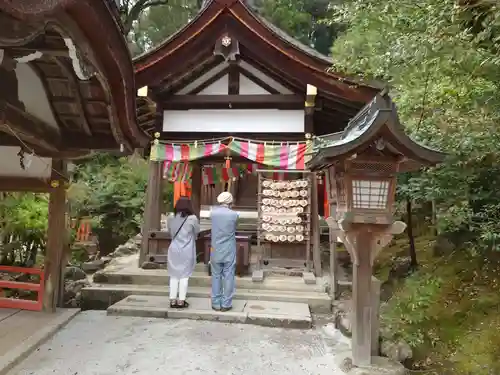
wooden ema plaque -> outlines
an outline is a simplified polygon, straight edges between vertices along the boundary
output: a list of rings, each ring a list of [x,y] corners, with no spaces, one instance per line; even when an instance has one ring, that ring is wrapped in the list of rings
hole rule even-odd
[[[310,222],[311,214],[311,182],[308,176],[309,172],[297,171],[300,175],[298,179],[280,180],[270,179],[263,176],[267,173],[276,171],[259,172],[258,195],[258,225],[257,229],[258,247],[261,252],[261,266],[267,268],[272,267],[309,269],[310,265],[310,252],[311,226]],[[289,171],[283,171],[290,175]]]

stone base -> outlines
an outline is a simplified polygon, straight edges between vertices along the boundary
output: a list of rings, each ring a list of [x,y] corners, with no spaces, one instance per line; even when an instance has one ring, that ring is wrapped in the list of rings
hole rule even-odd
[[[357,367],[352,365],[352,359],[348,357],[343,360],[339,365],[339,366],[344,373],[351,375],[407,375],[407,370],[402,364],[394,362],[389,359],[385,357],[380,357],[372,357],[372,364],[369,366]]]
[[[302,276],[303,280],[305,283],[306,284],[313,285],[311,284],[316,284],[316,279],[315,275],[311,272],[304,272]]]
[[[107,309],[108,315],[145,317],[189,319],[251,324],[264,326],[307,329],[313,326],[308,304],[282,302],[233,300],[233,310],[226,312],[212,311],[210,298],[188,298],[190,305],[187,309],[173,309],[169,307],[170,302],[168,297],[132,295],[111,306]]]
[[[254,270],[252,273],[252,281],[255,282],[263,282],[264,280],[264,271],[262,270]]]

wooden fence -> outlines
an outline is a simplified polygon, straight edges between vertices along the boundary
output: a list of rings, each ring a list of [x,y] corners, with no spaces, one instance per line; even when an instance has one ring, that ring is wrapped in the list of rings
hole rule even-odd
[[[38,284],[34,283],[23,282],[4,280],[0,280],[0,291],[6,288],[11,289],[16,289],[33,291],[37,292],[37,301],[4,297],[0,297],[0,308],[10,308],[37,311],[42,311],[44,290],[44,279],[45,275],[43,270],[39,268],[30,268],[7,266],[0,266],[0,272],[16,273],[20,273],[34,275],[39,275],[40,281]]]

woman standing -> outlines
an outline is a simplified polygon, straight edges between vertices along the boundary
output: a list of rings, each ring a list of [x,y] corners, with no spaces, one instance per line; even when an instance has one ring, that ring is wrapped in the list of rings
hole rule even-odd
[[[168,229],[172,239],[168,251],[168,273],[170,277],[170,306],[173,308],[185,308],[189,306],[186,300],[188,281],[194,269],[196,262],[196,240],[200,230],[199,221],[194,212],[190,199],[187,197],[180,197],[175,206],[174,210],[174,214],[169,217],[168,222]]]

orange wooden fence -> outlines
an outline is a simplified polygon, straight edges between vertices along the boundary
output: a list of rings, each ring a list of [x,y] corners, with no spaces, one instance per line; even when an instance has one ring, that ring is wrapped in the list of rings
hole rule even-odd
[[[88,242],[90,241],[90,237],[92,233],[91,224],[91,218],[80,218],[79,220],[75,219],[72,220],[71,225],[71,229],[75,229],[78,224],[75,242]]]
[[[29,268],[6,266],[0,266],[0,272],[19,273],[39,275],[40,279],[40,284],[23,282],[0,280],[0,290],[5,289],[3,288],[37,291],[37,301],[0,297],[0,308],[10,308],[37,311],[41,311],[42,307],[44,291],[44,270],[37,268]]]

